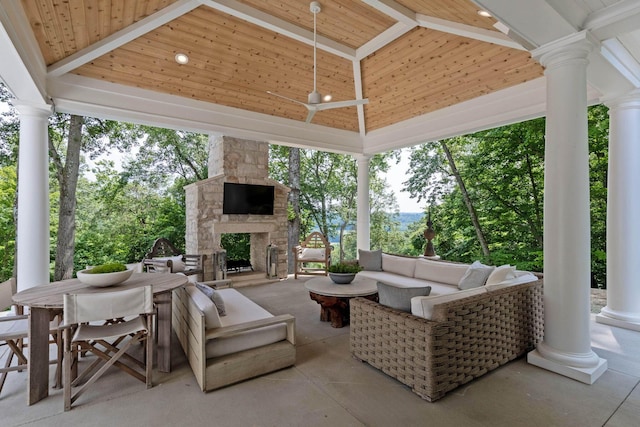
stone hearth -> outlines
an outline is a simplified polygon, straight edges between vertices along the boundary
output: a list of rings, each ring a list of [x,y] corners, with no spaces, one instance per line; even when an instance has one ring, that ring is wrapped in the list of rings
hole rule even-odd
[[[267,272],[266,259],[266,252],[268,244],[277,245],[278,252],[277,277],[287,278],[287,247],[288,241],[287,204],[289,188],[268,178],[268,143],[244,140],[223,136],[209,136],[209,178],[185,187],[186,195],[186,253],[206,254],[208,259],[205,265],[204,280],[211,280],[213,276],[212,254],[220,250],[221,235],[227,233],[249,233],[251,237],[251,263],[255,271]],[[225,182],[244,184],[271,185],[275,188],[274,215],[235,215],[223,214],[223,188]]]

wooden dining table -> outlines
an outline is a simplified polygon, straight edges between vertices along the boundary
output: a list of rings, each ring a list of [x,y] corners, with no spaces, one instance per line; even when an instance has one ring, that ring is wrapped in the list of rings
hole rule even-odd
[[[29,337],[28,380],[29,389],[28,394],[28,404],[31,405],[48,396],[49,390],[49,323],[52,312],[60,312],[63,308],[63,295],[70,293],[103,293],[151,285],[157,310],[157,369],[162,372],[171,372],[171,361],[170,357],[171,341],[172,291],[187,284],[188,280],[186,275],[167,273],[133,273],[131,277],[121,284],[108,287],[93,287],[83,283],[77,279],[69,279],[36,286],[14,294],[13,303],[30,308]]]

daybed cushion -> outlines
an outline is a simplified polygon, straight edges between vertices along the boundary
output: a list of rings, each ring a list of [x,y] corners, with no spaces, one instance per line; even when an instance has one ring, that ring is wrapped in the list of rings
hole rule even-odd
[[[207,342],[205,351],[207,358],[217,357],[274,343],[286,339],[287,332],[285,323],[280,324],[262,327],[257,329],[243,332],[232,336],[213,339]],[[273,315],[243,295],[234,288],[218,290],[225,302],[227,316],[220,318],[222,327],[240,324],[251,321],[273,317]]]
[[[484,286],[488,278],[492,272],[495,268],[491,266],[484,265],[477,260],[470,265],[465,273],[458,283],[458,288],[461,290],[465,290],[482,286]]]
[[[226,316],[226,311],[224,301],[221,295],[217,291],[217,290],[209,286],[199,282],[195,282],[195,286],[202,292],[210,298],[215,305],[217,309],[220,316]]]
[[[423,259],[418,259],[416,262],[414,278],[442,283],[457,286],[463,276],[466,272],[469,266],[468,264],[461,264]],[[436,290],[432,289],[432,293]]]
[[[403,257],[385,254],[382,254],[382,269],[383,271],[397,274],[408,277],[413,277],[415,269],[416,263],[416,258]]]
[[[203,312],[205,319],[205,327],[208,329],[222,326],[217,308],[211,299],[197,288],[195,285],[188,285],[184,288],[190,296],[195,305]]]
[[[486,285],[494,285],[504,281],[508,279],[512,279],[516,277],[515,272],[515,267],[508,265],[503,265],[494,269],[489,276],[486,281]]]
[[[359,249],[358,252],[358,263],[363,270],[372,271],[382,271],[382,250],[370,251]]]
[[[429,286],[414,288],[398,287],[381,282],[377,282],[377,286],[379,298],[379,303],[389,307],[407,312],[411,312],[411,298],[418,296],[428,296],[432,288]]]
[[[433,307],[438,304],[480,294],[487,292],[485,286],[456,292],[452,294],[445,295],[418,297],[411,298],[411,314],[430,320],[433,314]]]

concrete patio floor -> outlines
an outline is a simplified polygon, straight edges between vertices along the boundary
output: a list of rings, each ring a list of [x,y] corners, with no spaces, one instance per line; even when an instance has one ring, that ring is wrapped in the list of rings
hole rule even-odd
[[[155,388],[146,390],[143,384],[116,370],[109,371],[93,388],[80,398],[72,411],[64,413],[61,390],[51,390],[49,398],[29,407],[26,403],[27,372],[10,373],[0,398],[0,426],[145,426],[426,426],[640,426],[640,333],[598,324],[592,320],[592,345],[598,355],[608,360],[608,369],[595,384],[589,386],[530,365],[521,358],[451,392],[444,398],[434,403],[424,401],[398,382],[366,364],[353,359],[349,352],[349,327],[335,329],[319,320],[319,306],[310,299],[302,280],[290,280],[238,289],[274,314],[290,313],[296,317],[297,339],[297,364],[293,367],[208,393],[201,393],[176,338],[172,351],[173,370],[170,374],[154,373]]]

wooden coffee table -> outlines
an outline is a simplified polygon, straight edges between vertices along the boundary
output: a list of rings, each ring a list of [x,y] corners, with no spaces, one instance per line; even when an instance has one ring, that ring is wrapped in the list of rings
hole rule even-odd
[[[332,327],[336,328],[340,328],[349,323],[349,300],[359,296],[378,302],[377,281],[356,275],[352,283],[345,285],[340,285],[336,284],[328,277],[312,278],[305,283],[305,287],[310,293],[310,298],[320,304],[321,308],[320,320],[330,322]]]

